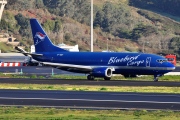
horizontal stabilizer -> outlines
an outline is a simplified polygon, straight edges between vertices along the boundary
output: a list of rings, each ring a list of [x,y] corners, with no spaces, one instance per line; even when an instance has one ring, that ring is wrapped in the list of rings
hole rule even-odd
[[[18,51],[20,52],[18,53],[21,53],[25,55],[26,56],[30,55],[33,56],[43,56],[43,54],[30,53],[17,46],[14,48]]]

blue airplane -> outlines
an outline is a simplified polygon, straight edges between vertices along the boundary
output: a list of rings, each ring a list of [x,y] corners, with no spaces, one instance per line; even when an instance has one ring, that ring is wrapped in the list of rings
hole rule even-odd
[[[30,21],[34,43],[35,49],[35,53],[25,53],[24,51],[24,54],[28,54],[32,56],[32,58],[44,64],[45,65],[51,66],[59,69],[69,71],[71,72],[82,73],[88,74],[87,79],[89,80],[93,80],[97,77],[101,77],[105,80],[110,80],[113,74],[120,74],[126,77],[128,76],[141,75],[154,75],[154,81],[158,81],[158,77],[159,77],[175,69],[174,65],[167,61],[167,59],[161,56],[153,54],[142,53],[130,52],[70,52],[66,50],[60,48],[54,45],[51,41],[48,36],[45,32],[40,24],[37,19],[30,19]]]

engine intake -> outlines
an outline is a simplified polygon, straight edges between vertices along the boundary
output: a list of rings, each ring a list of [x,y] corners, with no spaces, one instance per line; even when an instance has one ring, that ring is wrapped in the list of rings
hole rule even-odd
[[[104,67],[100,67],[98,68],[94,68],[91,75],[93,75],[95,77],[108,77],[108,78],[112,77],[112,72],[113,72],[111,68]]]

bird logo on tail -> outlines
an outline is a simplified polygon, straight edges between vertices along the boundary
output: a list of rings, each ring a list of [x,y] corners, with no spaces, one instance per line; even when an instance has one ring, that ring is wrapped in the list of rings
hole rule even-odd
[[[39,32],[38,31],[34,37],[35,38],[36,38],[35,46],[36,45],[37,45],[45,39],[46,35],[43,34]]]

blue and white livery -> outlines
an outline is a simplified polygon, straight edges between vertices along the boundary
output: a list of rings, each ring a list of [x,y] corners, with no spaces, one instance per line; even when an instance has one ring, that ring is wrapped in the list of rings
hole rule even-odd
[[[163,57],[158,55],[152,54],[143,53],[127,52],[70,52],[66,50],[60,48],[54,45],[51,41],[48,36],[43,29],[40,24],[36,19],[30,19],[30,21],[32,32],[35,48],[35,53],[31,55],[34,59],[43,63],[43,64],[58,68],[58,69],[79,73],[84,73],[89,74],[87,77],[88,80],[94,80],[94,78],[98,77],[102,77],[106,80],[110,80],[113,74],[121,74],[125,76],[125,77],[129,76],[140,75],[154,75],[154,81],[158,81],[158,77],[163,75],[175,69],[175,66],[169,62]]]

